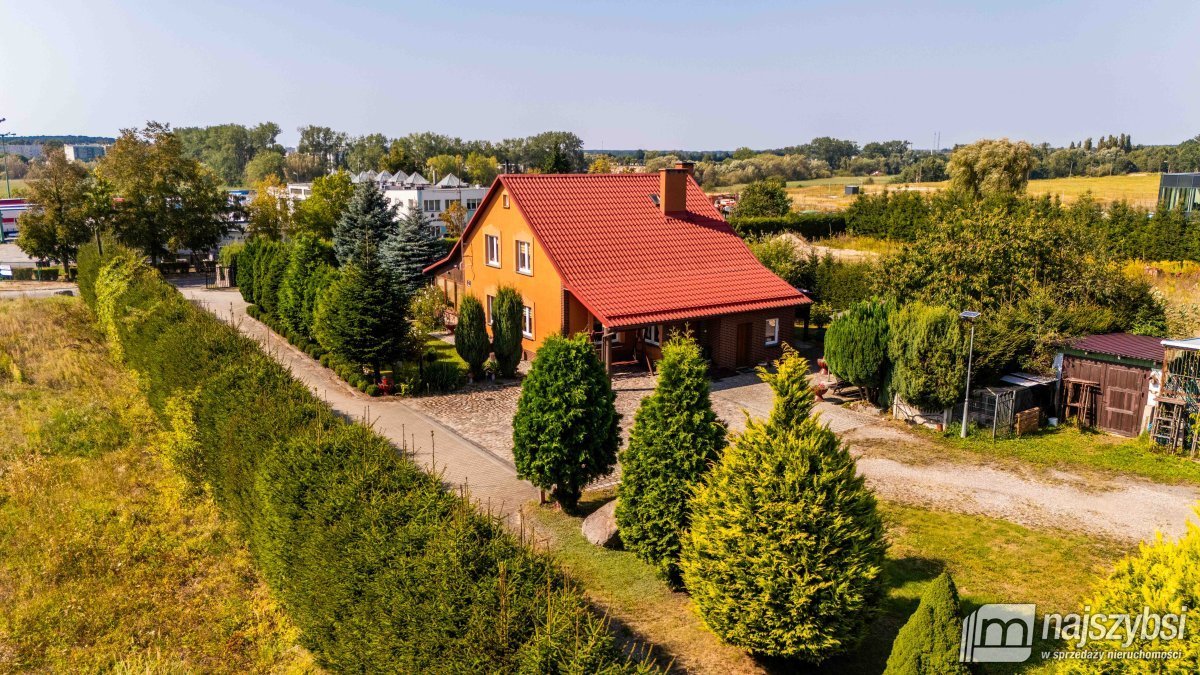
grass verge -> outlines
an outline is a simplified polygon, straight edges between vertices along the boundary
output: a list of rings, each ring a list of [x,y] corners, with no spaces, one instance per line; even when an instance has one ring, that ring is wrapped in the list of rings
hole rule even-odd
[[[814,668],[803,664],[759,661],[718,640],[704,625],[685,594],[671,591],[650,568],[631,553],[597,548],[586,541],[579,530],[581,519],[548,508],[526,507],[527,521],[547,543],[551,554],[583,588],[590,598],[635,634],[658,645],[680,670],[699,673],[803,672],[822,673],[879,673],[883,668],[896,633],[917,605],[927,583],[944,570],[952,572],[968,611],[988,602],[1035,602],[1040,612],[1077,609],[1081,599],[1118,558],[1130,551],[1127,544],[1067,532],[1034,530],[997,519],[942,512],[890,503],[881,504],[891,544],[885,574],[889,591],[880,616],[857,651]],[[587,513],[612,496],[610,491],[586,495],[580,511]],[[1012,669],[994,669],[986,672],[1042,671],[1046,666],[1028,664]]]
[[[0,301],[0,519],[0,671],[85,672],[310,672],[316,670],[308,653],[296,645],[298,635],[253,568],[248,552],[210,499],[188,494],[184,481],[167,466],[156,448],[161,433],[134,378],[113,364],[82,303],[74,297]]]

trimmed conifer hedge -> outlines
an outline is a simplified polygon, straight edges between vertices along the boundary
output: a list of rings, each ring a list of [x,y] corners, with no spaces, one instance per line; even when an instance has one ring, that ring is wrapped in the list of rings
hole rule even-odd
[[[327,669],[346,672],[627,672],[640,667],[621,659],[603,621],[588,611],[581,597],[544,557],[532,552],[506,532],[498,522],[476,512],[466,499],[445,492],[438,478],[428,474],[369,429],[343,421],[249,339],[187,301],[130,251],[106,248],[104,260],[94,252],[81,256],[84,285],[95,290],[91,305],[116,354],[144,377],[150,402],[171,427],[165,454],[198,489],[209,491],[225,513],[239,524],[259,569],[302,633],[301,640]]]
[[[789,232],[798,234],[808,239],[829,237],[847,231],[847,221],[845,215],[840,212],[796,212],[792,211],[783,216],[743,217],[731,217],[729,223],[741,237],[759,236]]]

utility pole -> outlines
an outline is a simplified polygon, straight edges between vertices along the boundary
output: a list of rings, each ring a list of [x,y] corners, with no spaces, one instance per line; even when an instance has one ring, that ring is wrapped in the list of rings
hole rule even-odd
[[[11,186],[9,172],[9,165],[7,145],[7,137],[15,135],[12,131],[5,133],[0,133],[0,138],[4,139],[3,149],[4,155],[4,160],[5,178],[7,197],[11,198]],[[6,122],[6,118],[0,118],[0,123]]]

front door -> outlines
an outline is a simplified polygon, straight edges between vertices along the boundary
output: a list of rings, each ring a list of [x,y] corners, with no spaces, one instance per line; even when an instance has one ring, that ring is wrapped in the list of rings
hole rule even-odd
[[[740,368],[751,365],[751,346],[752,324],[751,322],[737,324],[736,341],[735,366]]]

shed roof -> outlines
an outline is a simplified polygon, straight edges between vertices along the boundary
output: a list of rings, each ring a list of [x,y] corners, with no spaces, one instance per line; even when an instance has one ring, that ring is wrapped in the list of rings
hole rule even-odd
[[[1122,333],[1112,333],[1110,334],[1093,335],[1073,340],[1070,346],[1076,350],[1133,359],[1139,359],[1145,361],[1162,362],[1164,357],[1163,343],[1160,338]]]

